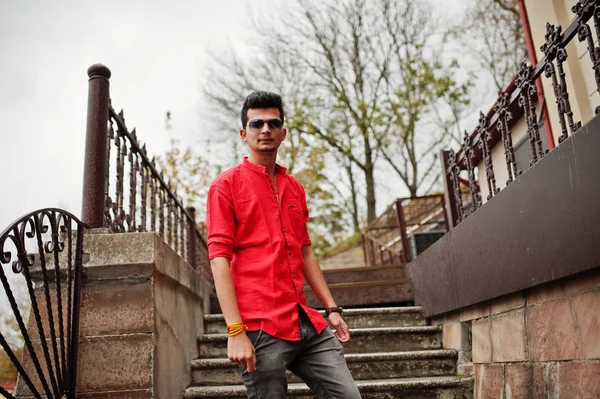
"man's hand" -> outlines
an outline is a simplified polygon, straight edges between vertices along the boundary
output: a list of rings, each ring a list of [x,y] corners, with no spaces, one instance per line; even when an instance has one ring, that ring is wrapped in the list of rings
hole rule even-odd
[[[348,327],[340,314],[336,312],[332,312],[328,317],[328,319],[331,325],[335,330],[335,335],[338,339],[342,343],[350,341],[350,335]]]
[[[228,358],[233,362],[248,370],[248,372],[253,372],[256,368],[256,362],[255,349],[245,332],[244,332],[228,338]]]

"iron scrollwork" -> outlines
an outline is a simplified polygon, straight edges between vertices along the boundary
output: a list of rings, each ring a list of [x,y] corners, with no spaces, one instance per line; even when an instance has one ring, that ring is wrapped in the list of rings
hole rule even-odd
[[[473,213],[476,210],[481,206],[481,198],[478,185],[475,176],[475,166],[473,162],[473,159],[475,156],[474,152],[473,137],[465,131],[464,133],[463,148],[468,175],[469,181],[469,187],[471,198],[471,205],[470,209],[469,214]]]
[[[512,138],[512,134],[509,123],[512,119],[512,114],[509,109],[509,95],[506,93],[501,93],[498,98],[494,107],[494,111],[498,115],[497,130],[500,131],[503,143],[507,170],[508,172],[508,178],[505,185],[509,185],[521,172],[517,170],[517,165]]]
[[[457,157],[456,153],[452,149],[449,152],[447,168],[448,172],[449,178],[452,184],[452,189],[456,206],[457,223],[460,223],[463,219],[463,210],[462,197],[459,178],[460,168],[457,161]]]
[[[75,398],[76,369],[79,328],[79,307],[81,283],[84,225],[73,215],[60,209],[48,208],[31,213],[19,219],[4,231],[0,237],[0,279],[24,344],[25,356],[30,360],[30,364],[19,358],[5,336],[0,332],[0,344],[20,375],[19,385],[29,390],[35,397],[62,398]],[[11,265],[12,274],[23,276],[33,317],[26,323],[26,316],[20,307],[15,291],[19,282],[8,277],[5,265]],[[13,395],[1,388],[0,393],[5,397],[14,399]]]
[[[596,88],[600,93],[600,47],[595,46],[592,31],[587,22],[593,15],[596,36],[596,40],[600,40],[600,1],[596,0],[585,0],[577,2],[575,6],[572,7],[572,11],[578,16],[578,20],[579,26],[577,31],[578,33],[578,40],[581,42],[587,41],[587,47],[595,77]],[[600,106],[595,108],[595,114],[600,113]]]
[[[545,77],[551,78],[557,105],[559,120],[561,127],[561,135],[558,142],[561,143],[568,137],[567,122],[572,134],[578,130],[581,126],[581,122],[574,122],[573,115],[571,108],[563,64],[567,57],[567,53],[562,44],[562,27],[553,25],[548,23],[546,27],[545,43],[541,47],[542,52],[546,55],[546,63],[544,67]],[[553,63],[554,59],[557,62],[558,76]]]
[[[518,103],[522,108],[526,117],[527,125],[527,133],[529,141],[531,156],[530,166],[534,165],[538,160],[544,156],[546,152],[543,148],[538,125],[536,112],[535,101],[537,90],[534,83],[533,69],[528,63],[523,63],[519,72],[516,84],[520,91]]]
[[[500,191],[496,186],[496,181],[492,161],[491,150],[489,144],[491,140],[491,133],[488,127],[487,117],[481,112],[480,113],[479,123],[477,130],[480,138],[479,147],[482,151],[484,159],[486,171],[486,178],[489,192],[487,198],[489,200]]]
[[[522,64],[515,81],[516,91],[511,84],[505,93],[501,93],[494,107],[494,114],[488,119],[495,122],[494,127],[488,125],[480,118],[477,136],[472,137],[465,133],[464,142],[458,155],[451,152],[448,161],[448,177],[452,182],[453,195],[458,199],[457,181],[460,171],[465,169],[469,172],[470,195],[473,202],[470,206],[459,206],[459,222],[479,206],[480,194],[475,180],[473,163],[480,160],[473,147],[473,143],[477,143],[485,162],[490,198],[496,192],[493,167],[490,157],[490,131],[494,128],[500,133],[503,142],[506,165],[508,173],[507,186],[524,171],[518,170],[512,138],[511,126],[515,121],[511,110],[515,99],[522,110],[527,124],[527,134],[531,155],[530,166],[534,164],[548,153],[548,149],[544,149],[540,133],[540,123],[537,116],[538,89],[541,83],[540,76],[543,72],[546,78],[550,78],[556,101],[561,132],[558,142],[562,143],[567,137],[580,129],[581,121],[575,121],[569,98],[566,76],[563,65],[567,58],[566,45],[577,35],[580,42],[586,42],[587,48],[594,73],[596,88],[600,93],[600,16],[600,0],[579,0],[571,9],[576,16],[564,33],[561,27],[550,24],[546,25],[545,43],[540,47],[545,56],[534,68],[526,63]],[[600,114],[600,106],[595,109],[596,114]],[[592,17],[594,28],[590,28]],[[453,169],[452,165],[457,165],[457,171]]]
[[[180,256],[185,257],[192,266],[205,269],[209,281],[212,281],[207,261],[199,264],[188,256],[190,245],[194,245],[199,255],[205,255],[207,246],[204,238],[196,226],[192,214],[183,207],[182,201],[170,181],[166,179],[165,175],[157,170],[156,160],[148,158],[145,145],[140,145],[135,128],[130,132],[125,124],[123,111],[117,112],[109,104],[109,119],[104,221],[106,227],[115,233],[152,231],[158,233]],[[114,164],[112,176],[110,166],[110,147],[115,146]],[[116,180],[112,186],[109,180],[113,175]],[[114,187],[113,198],[109,191],[109,187]],[[188,245],[186,240],[197,241]],[[185,226],[193,226],[186,230]]]

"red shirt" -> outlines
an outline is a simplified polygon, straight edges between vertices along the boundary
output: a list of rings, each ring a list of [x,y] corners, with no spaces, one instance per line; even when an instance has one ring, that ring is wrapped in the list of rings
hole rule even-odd
[[[272,336],[286,340],[300,340],[298,321],[298,306],[302,306],[319,334],[327,325],[327,321],[315,310],[307,307],[304,292],[304,263],[301,248],[311,243],[306,226],[308,215],[305,192],[301,184],[286,172],[284,167],[276,166],[277,194],[265,167],[251,163],[245,157],[241,164],[226,171],[215,180],[209,189],[207,207],[208,247],[210,259],[224,257],[229,259],[238,304],[242,319],[250,330],[262,330]]]

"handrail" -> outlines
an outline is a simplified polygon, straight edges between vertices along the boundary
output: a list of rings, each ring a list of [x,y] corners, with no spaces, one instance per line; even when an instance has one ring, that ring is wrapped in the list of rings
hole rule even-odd
[[[123,110],[117,113],[111,104],[109,88],[110,69],[100,64],[94,64],[88,70],[89,81],[88,118],[84,175],[83,206],[83,220],[93,228],[105,227],[114,233],[151,231],[156,233],[208,281],[212,284],[212,277],[208,260],[208,249],[206,240],[195,221],[195,211],[193,207],[185,207],[182,200],[161,171],[157,170],[155,159],[148,157],[146,146],[139,143],[135,128],[131,132],[126,126]],[[111,148],[115,149],[115,161],[111,168]],[[114,178],[114,187],[111,194],[111,184]],[[129,187],[125,187],[126,181]]]
[[[164,180],[161,174],[157,170],[155,166],[155,161],[148,158],[145,146],[139,146],[136,135],[129,132],[122,118],[123,112],[117,113],[111,105],[109,105],[109,112],[110,118],[114,119],[118,127],[118,132],[128,139],[131,145],[131,150],[132,150],[141,157],[143,165],[148,168],[149,168],[153,176],[160,184],[163,189],[175,203],[177,207],[181,210],[189,222],[195,226],[197,237],[201,242],[203,247],[207,248],[207,244],[200,230],[195,223],[195,220],[189,208],[185,208],[180,198],[172,191],[170,186]]]
[[[474,171],[477,164],[483,160],[485,164],[485,175],[488,187],[487,200],[492,199],[500,190],[497,186],[491,154],[491,147],[498,141],[503,141],[508,177],[507,186],[524,171],[518,170],[513,148],[511,128],[521,115],[526,117],[531,159],[531,167],[547,154],[548,150],[543,148],[536,112],[537,94],[536,82],[543,75],[550,79],[556,99],[561,134],[559,138],[559,144],[575,132],[581,127],[581,121],[574,121],[563,64],[567,58],[566,47],[577,34],[579,42],[587,42],[587,48],[596,80],[596,89],[600,91],[600,48],[595,45],[594,34],[587,22],[593,17],[595,27],[600,26],[600,0],[583,0],[577,2],[571,9],[577,15],[563,33],[561,26],[557,26],[547,23],[546,28],[545,43],[540,47],[545,56],[533,67],[527,63],[523,63],[515,79],[505,92],[501,93],[493,107],[487,115],[481,112],[478,127],[470,134],[465,132],[462,147],[457,151],[445,151],[442,155],[443,174],[448,212],[451,216],[450,224],[452,228],[482,205],[481,195]],[[467,170],[471,201],[468,209],[462,209],[459,184],[462,179],[459,175],[462,170]],[[600,30],[594,29],[596,40],[600,38]]]
[[[367,263],[372,262],[375,256],[373,244],[378,245],[380,256],[385,249],[399,258],[401,263],[405,263],[411,260],[409,244],[408,238],[414,231],[427,224],[437,216],[443,213],[443,220],[444,230],[447,231],[448,227],[447,217],[445,212],[444,197],[442,194],[433,194],[420,197],[409,197],[397,199],[387,207],[385,211],[379,215],[377,219],[362,230],[363,246],[365,253],[365,260]],[[386,234],[385,231],[392,231],[397,230],[396,236],[386,238],[387,243],[384,243],[378,238]],[[411,219],[407,221],[406,213],[410,211],[411,207],[419,211],[416,215],[412,215]],[[376,225],[384,219],[394,220],[394,223],[383,226]],[[402,247],[397,251],[391,247],[400,242]],[[420,208],[419,202],[429,204],[422,210],[416,208]],[[443,223],[439,219],[436,223]],[[390,214],[393,210],[394,214]],[[366,242],[369,241],[371,245]]]

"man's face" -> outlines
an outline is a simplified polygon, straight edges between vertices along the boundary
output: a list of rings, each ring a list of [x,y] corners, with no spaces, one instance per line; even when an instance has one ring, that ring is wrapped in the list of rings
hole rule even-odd
[[[282,127],[274,127],[268,125],[276,125],[276,122],[266,123],[270,120],[281,120],[280,114],[278,108],[255,108],[247,110],[247,123],[244,129],[240,130],[240,135],[244,141],[248,143],[250,150],[254,152],[272,152],[277,151],[281,143],[285,138],[287,133],[286,129]],[[260,121],[264,122],[260,128],[255,126],[261,124]]]

